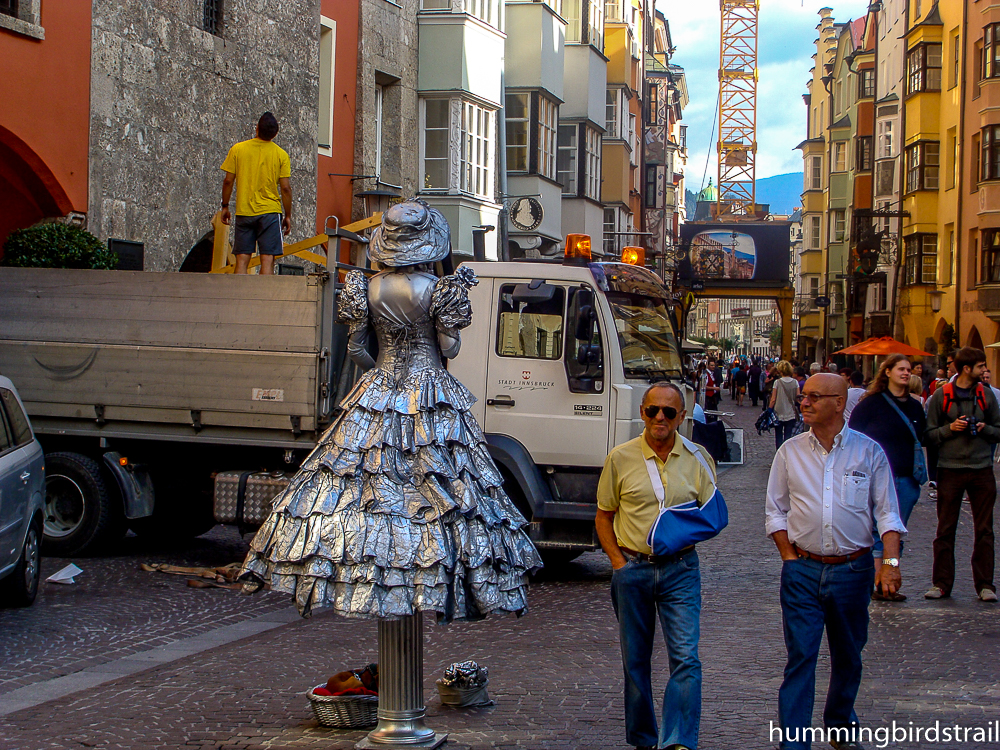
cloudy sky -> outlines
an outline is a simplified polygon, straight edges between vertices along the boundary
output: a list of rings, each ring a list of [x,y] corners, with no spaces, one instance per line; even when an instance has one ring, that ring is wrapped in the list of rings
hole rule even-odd
[[[801,153],[792,149],[805,138],[806,111],[802,98],[812,65],[811,56],[815,51],[819,7],[832,7],[835,22],[844,22],[864,15],[869,0],[835,0],[826,4],[813,0],[762,0],[759,19],[757,133],[758,146],[756,174],[758,179],[784,173],[802,171]],[[671,62],[685,68],[690,99],[682,119],[688,126],[687,188],[699,191],[708,156],[708,170],[703,182],[716,176],[714,119],[718,89],[720,14],[718,2],[710,0],[657,0],[657,8],[667,17],[676,51]]]

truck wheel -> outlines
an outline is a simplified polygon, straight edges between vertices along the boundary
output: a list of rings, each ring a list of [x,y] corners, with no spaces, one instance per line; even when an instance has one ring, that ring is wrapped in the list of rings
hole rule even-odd
[[[45,455],[46,493],[43,528],[42,549],[47,556],[66,557],[94,551],[102,545],[120,538],[125,530],[123,509],[113,504],[98,462],[80,454],[56,452]]]
[[[40,579],[41,557],[40,551],[42,534],[40,521],[36,517],[31,523],[28,530],[18,563],[13,572],[0,583],[0,599],[5,604],[16,607],[23,607],[30,606],[35,600],[39,586]]]

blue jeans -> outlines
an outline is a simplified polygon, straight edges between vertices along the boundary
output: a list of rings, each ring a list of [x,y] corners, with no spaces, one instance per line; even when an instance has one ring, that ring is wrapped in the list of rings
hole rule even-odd
[[[911,477],[902,477],[893,479],[899,505],[899,515],[905,527],[920,496],[920,485]],[[873,552],[876,557],[882,557],[883,543],[878,533],[877,524],[873,523]],[[900,557],[902,557],[904,542],[900,540]]]
[[[779,421],[775,428],[775,439],[776,449],[780,447],[784,441],[793,436],[793,430],[796,423],[795,419],[787,421]]]
[[[613,573],[611,585],[612,602],[618,622],[625,681],[626,740],[631,745],[667,747],[672,744],[681,744],[693,750],[697,747],[701,708],[702,669],[698,653],[701,602],[700,573],[697,551],[693,550],[670,562],[655,564],[633,560]],[[670,675],[664,694],[660,727],[658,732],[651,685],[651,660],[657,614],[668,650]]]
[[[848,727],[858,722],[854,704],[862,677],[862,652],[867,640],[869,616],[868,608],[875,577],[873,558],[870,552],[854,561],[831,566],[807,558],[783,562],[780,595],[785,641],[788,658],[779,692],[779,722],[783,733],[780,750],[809,750],[811,734],[802,731],[811,726],[815,694],[815,674],[818,655],[825,626],[831,658],[831,676],[823,718],[824,727]]]

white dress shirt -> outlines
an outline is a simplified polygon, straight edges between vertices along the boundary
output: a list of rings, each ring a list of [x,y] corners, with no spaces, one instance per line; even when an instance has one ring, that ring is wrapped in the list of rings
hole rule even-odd
[[[872,530],[874,516],[880,537],[888,531],[898,531],[904,538],[907,531],[899,516],[898,501],[888,460],[880,446],[867,436],[845,426],[835,438],[832,450],[828,453],[810,431],[786,440],[777,451],[771,468],[766,497],[766,531],[768,535],[786,529],[790,541],[802,549],[819,555],[830,556],[846,555],[873,545]]]

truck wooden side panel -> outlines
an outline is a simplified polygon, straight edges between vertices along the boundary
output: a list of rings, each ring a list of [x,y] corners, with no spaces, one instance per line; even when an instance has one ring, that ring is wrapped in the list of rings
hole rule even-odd
[[[0,371],[17,383],[30,415],[42,432],[84,430],[135,436],[137,424],[145,424],[150,437],[161,437],[158,426],[188,426],[169,430],[175,440],[187,429],[191,439],[210,436],[214,428],[273,431],[280,442],[298,441],[293,432],[312,432],[318,427],[320,393],[328,372],[323,279],[313,276],[251,276],[47,269],[0,269]]]

